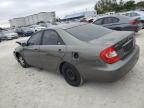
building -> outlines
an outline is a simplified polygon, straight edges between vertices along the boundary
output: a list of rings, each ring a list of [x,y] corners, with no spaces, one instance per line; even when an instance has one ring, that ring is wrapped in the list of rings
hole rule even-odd
[[[68,15],[67,15],[61,20],[65,21],[76,20],[83,18],[87,18],[86,19],[95,17],[97,15],[96,11],[84,11],[82,12],[78,12]]]
[[[15,18],[10,20],[9,21],[11,27],[16,27],[25,26],[25,18],[23,17],[19,18]]]
[[[15,18],[10,20],[9,21],[11,27],[19,27],[32,25],[36,24],[40,22],[46,22],[47,23],[48,22],[53,23],[55,21],[56,17],[55,12],[42,12],[37,14],[36,14],[24,17],[19,18]]]

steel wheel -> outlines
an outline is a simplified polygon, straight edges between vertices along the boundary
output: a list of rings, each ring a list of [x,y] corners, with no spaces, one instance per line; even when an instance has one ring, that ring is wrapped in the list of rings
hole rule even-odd
[[[66,63],[65,63],[62,68],[62,72],[65,79],[67,83],[73,86],[76,86],[77,87],[83,84],[83,79],[79,72],[77,70],[73,65]]]
[[[22,67],[26,68],[29,67],[29,66],[21,55],[18,55],[18,61]]]

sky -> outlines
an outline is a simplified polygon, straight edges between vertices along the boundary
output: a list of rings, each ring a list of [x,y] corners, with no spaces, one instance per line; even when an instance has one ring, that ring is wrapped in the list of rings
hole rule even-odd
[[[79,11],[86,10],[94,10],[94,6],[97,0],[0,0],[0,27],[4,27],[9,26],[9,24],[8,20],[13,18],[22,17],[29,15],[34,14],[41,12],[47,12],[54,11],[56,12],[56,16],[61,18],[66,15],[72,13]]]

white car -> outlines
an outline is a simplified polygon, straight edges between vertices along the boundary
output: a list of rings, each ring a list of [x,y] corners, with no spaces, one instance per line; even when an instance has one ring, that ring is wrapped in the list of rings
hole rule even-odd
[[[10,40],[18,38],[18,34],[11,30],[7,31],[3,31],[0,33],[3,38],[1,39],[4,40]]]
[[[46,29],[46,27],[41,26],[37,25],[34,25],[30,28],[32,29],[36,32]]]
[[[35,30],[36,31],[40,31],[46,29],[46,27],[38,26],[40,27],[36,27]]]

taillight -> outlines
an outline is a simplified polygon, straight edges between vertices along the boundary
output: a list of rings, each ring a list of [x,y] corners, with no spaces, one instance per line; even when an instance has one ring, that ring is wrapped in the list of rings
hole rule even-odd
[[[101,52],[100,56],[103,61],[109,64],[112,64],[120,60],[120,58],[119,58],[117,53],[113,47],[109,47],[111,48],[108,48]]]
[[[137,20],[133,20],[129,22],[130,24],[135,25],[139,23]]]

